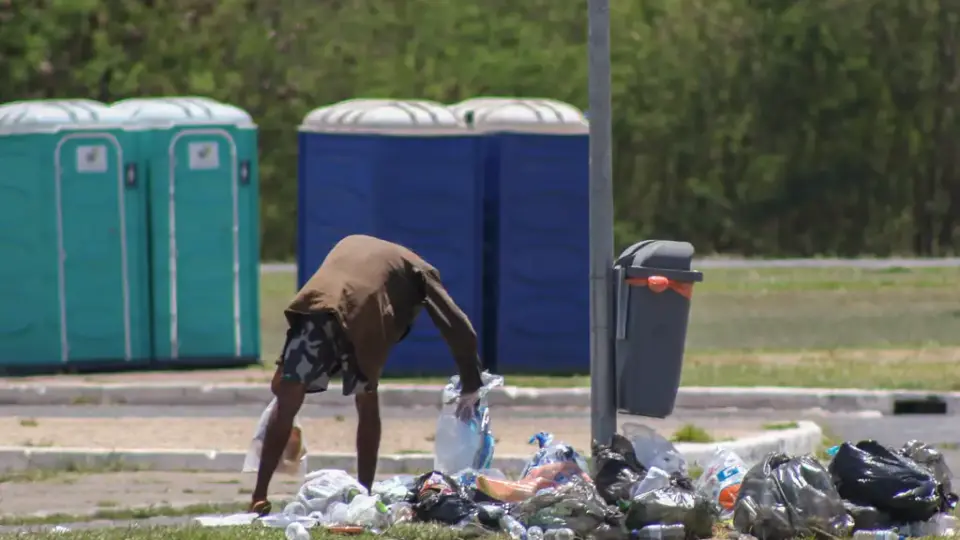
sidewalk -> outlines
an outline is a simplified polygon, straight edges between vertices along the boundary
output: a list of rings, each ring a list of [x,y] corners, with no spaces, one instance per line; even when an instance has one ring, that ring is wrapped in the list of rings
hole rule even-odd
[[[4,433],[3,446],[18,446],[40,448],[72,448],[189,450],[246,451],[256,426],[257,418],[233,417],[73,418],[54,417],[22,418],[0,418],[0,432]],[[548,431],[554,434],[556,440],[568,443],[586,454],[590,449],[590,426],[588,417],[579,415],[568,418],[514,418],[492,411],[492,419],[498,455],[530,456],[536,448],[527,442],[531,436],[540,431]],[[382,419],[383,427],[381,454],[433,453],[436,421],[433,417],[410,419],[387,416]],[[351,453],[355,451],[356,420],[354,414],[329,418],[305,418],[301,419],[306,445],[311,453]],[[723,418],[702,426],[717,441],[735,439],[764,432],[763,422],[756,419],[746,420]],[[668,437],[683,425],[681,421],[646,419],[642,422]]]

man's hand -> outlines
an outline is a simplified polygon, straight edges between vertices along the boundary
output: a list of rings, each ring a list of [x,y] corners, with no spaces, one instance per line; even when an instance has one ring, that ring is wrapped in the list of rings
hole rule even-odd
[[[477,406],[479,402],[479,392],[472,392],[470,393],[461,393],[457,401],[456,416],[463,422],[467,422],[475,417]]]

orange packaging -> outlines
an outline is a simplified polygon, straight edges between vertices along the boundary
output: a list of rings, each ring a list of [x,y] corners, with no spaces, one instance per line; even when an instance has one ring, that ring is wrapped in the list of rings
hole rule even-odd
[[[590,482],[589,478],[576,463],[568,462],[555,462],[531,469],[523,479],[516,481],[503,480],[487,477],[481,475],[476,478],[477,490],[498,501],[510,503],[523,501],[530,498],[540,490],[559,486],[566,483],[576,475]]]

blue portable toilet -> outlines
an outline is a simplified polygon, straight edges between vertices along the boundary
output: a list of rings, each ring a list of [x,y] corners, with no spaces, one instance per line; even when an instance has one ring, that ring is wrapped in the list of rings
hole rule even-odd
[[[145,167],[149,174],[150,192],[154,359],[158,364],[195,366],[248,364],[260,361],[259,294],[259,219],[257,127],[247,112],[233,106],[202,97],[137,98],[117,102],[110,108],[125,113],[138,128]]]
[[[127,116],[92,100],[48,100],[16,102],[0,106],[0,233],[0,357],[0,369],[9,372],[49,371],[63,369],[97,369],[148,363],[151,352],[146,192],[138,165],[138,148],[135,136],[125,128]]]
[[[299,129],[298,282],[300,286],[316,271],[331,248],[342,238],[351,234],[366,234],[401,244],[415,251],[440,271],[441,279],[455,301],[471,319],[478,333],[482,332],[482,227],[481,220],[482,186],[478,173],[478,141],[445,105],[427,101],[369,100],[357,99],[318,109],[307,115]],[[422,313],[410,334],[394,349],[384,375],[448,375],[457,372],[449,350],[426,313]]]
[[[485,260],[486,336],[488,343],[495,343],[495,364],[500,373],[589,373],[589,128],[583,113],[569,104],[547,99],[476,98],[451,106],[457,115],[470,123],[475,132],[484,134],[485,222],[488,255]]]

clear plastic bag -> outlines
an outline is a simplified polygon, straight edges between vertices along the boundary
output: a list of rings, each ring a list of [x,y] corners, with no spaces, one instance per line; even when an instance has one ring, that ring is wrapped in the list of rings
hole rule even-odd
[[[307,449],[303,439],[302,428],[296,417],[290,438],[276,470],[277,473],[305,476],[307,469]],[[267,406],[261,415],[254,435],[248,448],[243,464],[242,473],[256,473],[259,469],[263,443],[271,414],[277,402],[275,397]]]
[[[734,510],[733,522],[736,529],[742,533],[750,534],[762,540],[786,540],[799,537],[822,536],[847,537],[853,526],[853,520],[847,513],[843,501],[835,488],[827,470],[812,456],[791,457],[781,453],[771,453],[747,472],[742,482]]]
[[[409,499],[417,478],[412,475],[399,475],[388,479],[375,482],[372,487],[371,493],[377,496],[387,505],[405,501]]]
[[[477,403],[473,417],[463,422],[457,415],[457,405],[460,398],[460,376],[453,376],[442,392],[442,408],[438,419],[435,441],[435,455],[434,470],[449,474],[454,474],[465,469],[489,469],[493,458],[495,444],[486,397],[490,390],[503,385],[503,377],[483,372],[482,377],[483,385],[477,395]]]
[[[672,443],[652,429],[642,424],[628,423],[622,427],[623,434],[633,445],[637,460],[647,469],[656,467],[671,474],[676,473],[687,474],[687,465],[684,458]]]
[[[953,493],[952,478],[952,472],[946,462],[945,458],[942,453],[932,446],[921,441],[915,440],[906,442],[899,452],[902,455],[911,459],[922,466],[930,470],[935,478],[941,485],[945,493]]]
[[[572,481],[558,487],[540,491],[530,498],[511,506],[509,513],[528,527],[537,526],[544,530],[570,528],[580,537],[585,538],[603,525],[613,525],[624,538],[628,532],[623,527],[623,515],[614,507],[607,505],[592,482],[575,477]]]
[[[723,517],[729,517],[732,513],[740,487],[747,470],[746,464],[735,452],[718,447],[695,484],[697,491],[707,496],[719,506]]]

